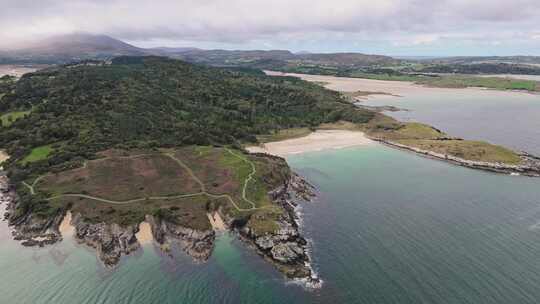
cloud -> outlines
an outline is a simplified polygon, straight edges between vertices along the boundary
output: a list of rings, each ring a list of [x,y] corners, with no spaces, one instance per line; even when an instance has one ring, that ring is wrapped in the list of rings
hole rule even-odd
[[[112,36],[145,45],[160,41],[200,43],[251,45],[255,42],[263,47],[270,45],[277,46],[292,43],[292,39],[309,44],[315,41],[321,46],[326,41],[346,40],[363,41],[421,46],[439,43],[443,37],[454,37],[474,33],[475,38],[498,36],[498,32],[505,31],[521,32],[529,37],[534,36],[532,32],[527,33],[527,28],[535,28],[540,10],[537,0],[442,0],[438,1],[428,0],[270,0],[152,0],[42,0],[38,1],[18,0],[3,4],[0,13],[0,47],[10,46],[47,35],[79,31],[108,34]],[[499,41],[501,37],[493,37],[494,41]]]

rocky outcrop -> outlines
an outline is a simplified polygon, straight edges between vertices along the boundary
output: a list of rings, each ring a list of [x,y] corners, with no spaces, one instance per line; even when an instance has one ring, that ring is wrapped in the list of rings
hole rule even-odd
[[[206,261],[210,256],[214,247],[215,237],[215,232],[212,230],[197,230],[181,226],[171,222],[151,216],[146,216],[146,220],[151,226],[154,239],[160,244],[162,249],[166,251],[171,247],[167,246],[170,242],[177,241],[182,249],[195,260],[201,262]]]
[[[252,244],[260,255],[270,262],[281,272],[287,277],[291,279],[303,280],[307,286],[315,288],[320,286],[321,282],[311,267],[311,261],[308,250],[308,242],[299,234],[298,218],[296,210],[297,201],[310,201],[314,196],[314,187],[299,176],[293,173],[289,181],[282,186],[270,192],[269,196],[273,199],[275,203],[281,205],[286,211],[279,219],[277,223],[279,227],[274,233],[268,233],[261,235],[257,234],[247,226],[237,228],[243,239]]]
[[[127,255],[138,249],[140,245],[135,235],[138,230],[138,226],[132,226],[122,227],[117,224],[95,223],[88,223],[83,220],[79,213],[72,218],[72,223],[75,228],[75,238],[79,243],[83,243],[96,249],[99,259],[108,267],[113,267],[119,262],[122,255]]]
[[[17,213],[16,209],[19,202],[18,198],[14,190],[10,188],[7,178],[4,174],[0,174],[0,187],[2,202],[6,204],[6,212],[3,217],[8,220],[8,225],[15,228],[12,232],[13,238],[22,242],[21,244],[25,246],[38,246],[42,247],[48,244],[52,244],[62,239],[62,237],[58,229],[64,216],[64,211],[59,211],[48,217],[41,217],[31,213],[21,214]]]
[[[438,153],[409,146],[386,140],[373,138],[373,139],[386,145],[404,150],[411,151],[428,157],[445,161],[458,165],[476,169],[500,173],[509,174],[520,175],[534,177],[540,177],[540,158],[524,152],[520,153],[520,156],[522,160],[519,165],[512,165],[504,163],[498,163],[468,160],[457,157],[451,155]]]

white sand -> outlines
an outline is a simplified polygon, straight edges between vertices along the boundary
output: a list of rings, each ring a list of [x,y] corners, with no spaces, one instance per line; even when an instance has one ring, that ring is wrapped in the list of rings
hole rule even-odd
[[[63,237],[72,236],[74,233],[75,229],[73,225],[71,223],[72,215],[70,211],[68,211],[62,221],[59,227],[59,230],[61,234]]]
[[[208,213],[207,215],[211,225],[215,231],[223,231],[227,230],[226,226],[223,220],[219,214],[220,213],[215,212],[213,213]]]
[[[27,73],[33,72],[37,70],[37,68],[24,66],[10,65],[0,65],[0,77],[4,76],[5,75],[10,75],[14,76],[19,77]]]
[[[153,237],[151,227],[149,223],[145,221],[139,224],[139,230],[135,235],[137,239],[141,245],[152,243],[153,239]]]
[[[5,152],[6,151],[0,150],[0,164],[1,164],[8,159],[9,159],[9,155]]]
[[[355,146],[362,146],[375,144],[374,142],[367,138],[362,132],[345,130],[319,130],[304,137],[275,142],[266,143],[260,146],[248,147],[247,150],[253,153],[266,153],[274,155],[283,156],[294,154],[331,149],[337,149]]]
[[[422,89],[426,89],[425,87],[417,85],[411,82],[391,81],[376,80],[357,78],[337,77],[331,76],[313,75],[277,72],[271,71],[265,71],[268,75],[277,76],[291,76],[300,78],[307,81],[326,83],[325,87],[332,90],[344,92],[355,92],[359,91],[368,92],[382,92],[388,94],[388,95],[377,94],[368,96],[369,99],[375,98],[379,99],[390,98],[394,98]]]
[[[367,99],[378,99],[398,98],[402,96],[420,95],[431,94],[435,96],[438,94],[447,93],[453,94],[459,92],[465,93],[468,91],[481,91],[485,94],[510,96],[507,94],[529,94],[526,92],[505,91],[491,90],[483,88],[442,88],[428,87],[416,84],[412,82],[398,81],[373,80],[369,79],[314,75],[276,72],[272,71],[265,71],[268,75],[277,76],[291,76],[300,78],[307,81],[327,83],[324,86],[329,89],[344,92],[355,92],[359,91],[368,92],[383,92],[392,95],[383,95],[377,94],[367,96]]]

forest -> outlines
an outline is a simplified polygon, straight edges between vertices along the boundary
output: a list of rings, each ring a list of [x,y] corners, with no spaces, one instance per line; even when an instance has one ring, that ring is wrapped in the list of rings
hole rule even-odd
[[[294,127],[314,127],[322,123],[344,120],[359,123],[368,121],[374,116],[371,111],[360,109],[344,100],[338,93],[292,77],[272,77],[247,69],[226,69],[201,66],[162,57],[119,57],[107,62],[91,61],[49,68],[25,75],[15,83],[10,81],[10,88],[2,91],[4,95],[0,104],[0,113],[18,118],[0,129],[0,143],[11,157],[7,164],[10,179],[16,184],[31,177],[53,170],[62,170],[80,165],[83,159],[94,158],[96,152],[111,148],[130,149],[136,148],[173,147],[192,145],[237,145],[244,142],[256,142],[256,135],[273,133],[279,130]],[[25,113],[16,117],[12,113]]]

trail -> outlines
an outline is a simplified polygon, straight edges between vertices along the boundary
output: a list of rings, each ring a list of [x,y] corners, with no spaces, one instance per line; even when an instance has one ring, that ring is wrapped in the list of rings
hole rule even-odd
[[[225,148],[227,152],[247,163],[251,165],[252,171],[245,180],[242,190],[242,199],[252,206],[249,208],[241,208],[229,194],[214,194],[207,191],[205,185],[194,173],[192,169],[179,159],[172,153],[159,153],[159,154],[168,156],[184,169],[186,170],[193,180],[197,182],[201,188],[201,192],[189,194],[185,194],[174,196],[156,196],[139,198],[123,201],[119,201],[102,198],[81,193],[63,194],[50,197],[45,200],[52,200],[67,197],[76,197],[90,199],[109,204],[120,205],[126,205],[147,200],[168,200],[192,197],[203,195],[213,198],[226,198],[235,209],[242,212],[270,208],[270,206],[257,207],[254,202],[247,198],[247,188],[249,183],[257,172],[254,164],[250,160],[235,153],[231,149]],[[35,186],[39,180],[45,177],[47,175],[42,175],[35,180],[31,186],[25,182],[22,183],[27,187],[28,187],[32,195],[35,195]],[[134,156],[122,157],[123,158],[132,158],[156,154],[143,154]],[[85,161],[80,169],[86,168],[88,161]],[[97,161],[102,161],[110,158],[110,157],[94,160]]]

